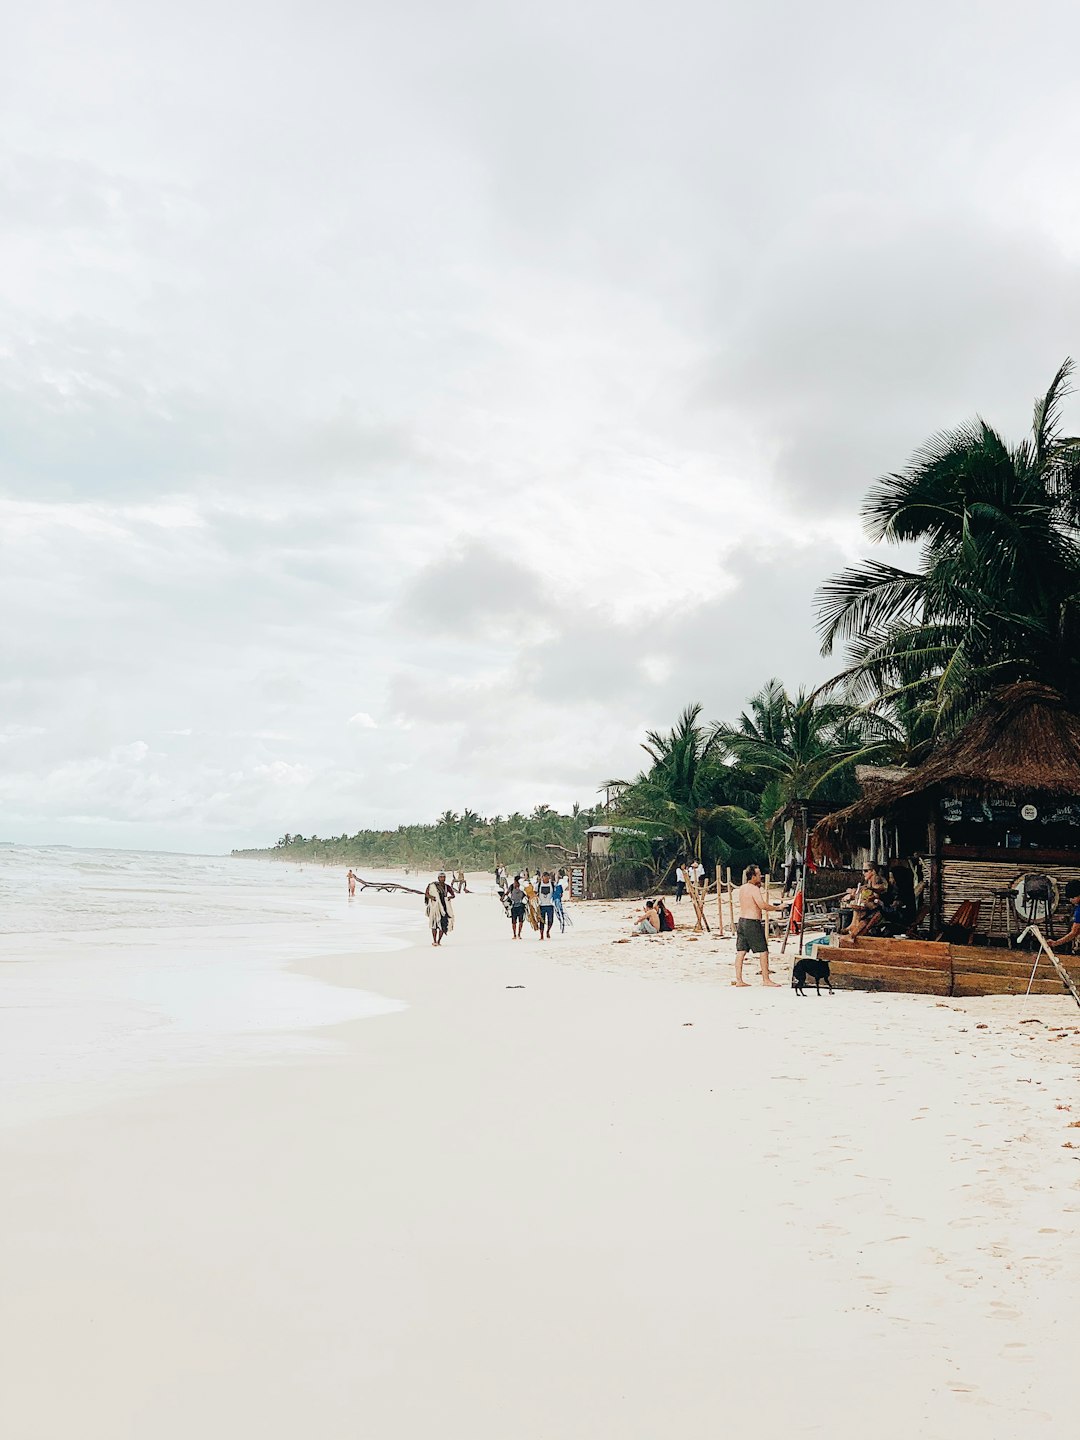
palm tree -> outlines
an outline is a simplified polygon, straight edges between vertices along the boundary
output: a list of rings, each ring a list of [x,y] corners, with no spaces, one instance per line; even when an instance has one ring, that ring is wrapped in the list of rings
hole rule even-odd
[[[937,727],[957,724],[994,688],[1020,679],[1039,679],[1080,702],[1080,439],[1060,435],[1060,411],[1074,367],[1067,358],[1036,405],[1031,436],[1013,447],[981,419],[931,438],[904,469],[876,482],[862,509],[871,540],[922,545],[918,568],[909,571],[873,559],[843,571],[819,590],[820,630],[824,655],[839,641],[849,642],[848,665],[833,683],[846,685],[851,696],[886,711],[902,695],[931,708]]]
[[[706,856],[726,863],[744,852],[760,851],[764,844],[760,829],[741,807],[728,803],[725,791],[731,780],[716,730],[709,731],[700,723],[701,705],[688,705],[670,732],[649,731],[642,746],[653,764],[633,781],[608,781],[607,785],[621,787],[613,819],[620,828],[659,838],[670,836],[684,855],[704,860]],[[635,849],[632,838],[623,848]]]
[[[840,799],[856,762],[879,758],[884,748],[884,724],[865,719],[850,702],[825,700],[802,690],[792,699],[779,681],[773,678],[751,700],[735,726],[720,724],[714,728],[714,737],[746,772],[767,788],[766,802],[774,808],[760,817],[767,821],[781,806],[794,799]]]

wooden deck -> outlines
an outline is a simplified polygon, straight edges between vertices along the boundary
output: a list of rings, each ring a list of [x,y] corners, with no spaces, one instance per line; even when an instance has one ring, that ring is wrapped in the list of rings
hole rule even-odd
[[[832,984],[837,988],[953,996],[1025,995],[1035,958],[1035,953],[928,941],[839,936],[815,953],[830,962]],[[1043,959],[1030,993],[1044,995],[1068,993],[1053,972],[1049,962]]]

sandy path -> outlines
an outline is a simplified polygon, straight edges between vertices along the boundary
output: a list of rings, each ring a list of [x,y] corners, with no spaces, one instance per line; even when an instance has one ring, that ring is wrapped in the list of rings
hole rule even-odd
[[[228,1073],[1,1137],[0,1433],[12,1440],[177,1440],[255,1437],[501,1440],[813,1436],[1004,1440],[1074,1436],[1071,1345],[1078,1337],[1080,1174],[1077,1075],[1080,1015],[1066,1000],[966,1002],[840,994],[830,999],[728,988],[729,948],[710,942],[610,944],[611,927],[627,908],[581,910],[565,944],[511,943],[494,901],[479,894],[459,902],[459,927],[445,949],[319,961],[319,974],[407,1000],[408,1011],[339,1028],[342,1052],[323,1061]]]

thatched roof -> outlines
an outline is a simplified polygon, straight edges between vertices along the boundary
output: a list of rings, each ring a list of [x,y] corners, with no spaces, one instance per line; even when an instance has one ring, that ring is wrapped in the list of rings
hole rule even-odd
[[[830,854],[851,827],[867,824],[871,819],[923,812],[942,797],[1027,798],[1037,795],[1070,798],[1080,796],[1080,715],[1070,709],[1060,694],[1035,682],[1021,682],[999,691],[957,735],[939,745],[924,763],[893,780],[869,784],[863,799],[822,819],[812,832],[814,846]]]

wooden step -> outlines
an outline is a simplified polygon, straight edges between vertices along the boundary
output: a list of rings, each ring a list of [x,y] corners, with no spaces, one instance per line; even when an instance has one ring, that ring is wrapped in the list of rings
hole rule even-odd
[[[962,958],[954,958],[954,973],[979,974],[1018,977],[1022,977],[1026,983],[1035,963],[1035,955],[1006,959],[983,953],[972,956],[970,952]],[[1039,977],[1044,978],[1048,975],[1054,975],[1049,962],[1044,959],[1039,966]]]
[[[877,965],[851,962],[845,959],[830,962],[830,977],[835,988],[949,996],[951,975],[948,971],[920,968],[905,968],[898,965]]]
[[[951,948],[947,943],[922,940],[906,940],[895,937],[854,937],[854,948],[868,957],[883,955],[903,955],[909,957],[909,963],[930,968],[949,968]]]
[[[953,981],[953,996],[966,997],[985,995],[1024,995],[1028,991],[1029,967],[1028,974],[1021,976],[982,973],[956,972]],[[1037,978],[1032,985],[1030,993],[1034,995],[1067,995],[1064,985],[1055,977],[1050,980]]]
[[[869,941],[860,941],[850,947],[820,947],[816,952],[818,957],[832,959],[834,955],[848,963],[868,965],[893,966],[906,969],[924,969],[938,971],[946,975],[950,974],[952,966],[948,945],[932,946],[929,952],[909,949],[910,942],[882,940],[871,945]]]

